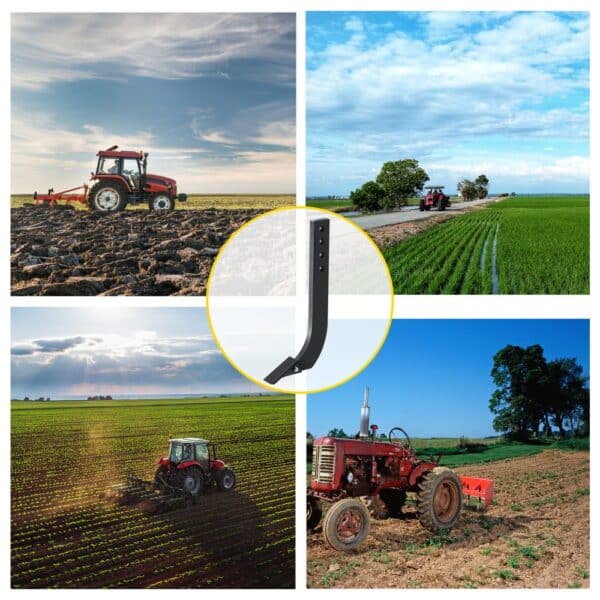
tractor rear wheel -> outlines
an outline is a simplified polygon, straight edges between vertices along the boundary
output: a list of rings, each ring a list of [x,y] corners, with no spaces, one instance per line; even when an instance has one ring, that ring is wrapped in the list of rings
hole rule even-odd
[[[369,513],[367,509],[361,501],[352,498],[348,498],[334,503],[325,516],[323,526],[323,532],[326,542],[334,549],[340,551],[349,551],[354,549],[364,542],[368,535],[370,527],[370,522]]]
[[[455,526],[460,517],[462,506],[462,485],[455,472],[445,467],[437,467],[424,475],[418,487],[417,500],[417,515],[422,526],[433,532],[440,530],[449,529]]]
[[[151,196],[149,200],[149,210],[173,210],[175,207],[175,200],[165,193],[156,193]]]
[[[236,483],[236,479],[235,474],[230,468],[224,468],[216,473],[216,480],[217,486],[220,491],[230,491],[234,489]]]
[[[110,181],[105,182],[99,181],[90,190],[88,196],[88,206],[92,211],[101,212],[116,212],[124,210],[127,204],[127,198],[128,192],[124,185],[118,182]]]
[[[322,509],[320,501],[318,499],[308,495],[307,500],[307,528],[309,531],[315,529],[321,520],[322,516]]]
[[[178,478],[178,487],[187,493],[193,496],[199,496],[202,494],[204,486],[204,479],[202,473],[198,467],[193,466],[180,470]]]

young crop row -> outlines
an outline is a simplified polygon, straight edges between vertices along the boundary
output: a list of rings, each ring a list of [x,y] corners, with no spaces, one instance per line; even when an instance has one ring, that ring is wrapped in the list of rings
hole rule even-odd
[[[391,272],[396,294],[581,294],[589,292],[589,199],[564,197],[512,198],[496,203],[492,206],[434,226],[425,232],[383,251]]]
[[[12,417],[12,587],[233,587],[292,587],[294,576],[295,481],[294,476],[294,400],[290,397],[217,402],[109,403],[93,406],[77,403],[54,403],[26,410],[14,409]],[[238,482],[235,491],[225,494],[209,490],[195,507],[149,516],[136,506],[115,506],[99,501],[99,494],[131,473],[146,478],[152,478],[158,456],[166,454],[168,434],[180,436],[202,436],[220,443],[219,454],[235,469]]]

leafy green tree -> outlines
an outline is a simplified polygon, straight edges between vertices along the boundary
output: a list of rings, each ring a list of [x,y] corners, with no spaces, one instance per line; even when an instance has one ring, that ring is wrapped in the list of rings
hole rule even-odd
[[[385,191],[384,208],[391,208],[400,207],[406,204],[408,199],[419,193],[423,188],[429,177],[425,170],[419,166],[418,160],[409,158],[397,161],[391,161],[384,163],[376,179],[377,184]]]
[[[363,212],[371,212],[383,209],[386,194],[384,190],[379,184],[374,181],[368,181],[359,188],[351,192],[349,198],[353,205]]]
[[[328,432],[327,436],[329,437],[344,438],[348,438],[349,436],[345,433],[343,429],[333,428]]]
[[[473,181],[467,179],[463,179],[458,183],[457,188],[460,193],[462,197],[465,201],[469,201],[473,200],[478,197],[478,189],[476,185]]]
[[[482,199],[486,198],[488,195],[489,180],[486,175],[482,174],[475,179],[474,183],[476,187],[477,198]]]
[[[494,355],[491,375],[497,388],[493,393],[489,403],[490,410],[495,414],[493,426],[496,431],[505,433],[516,439],[528,439],[531,434],[539,431],[540,423],[544,422],[544,394],[546,383],[546,363],[541,345],[533,345],[526,348],[518,346],[508,345]]]
[[[565,423],[568,422],[572,433],[580,430],[589,431],[589,391],[586,386],[588,380],[583,374],[583,369],[574,358],[558,358],[548,363],[547,370],[546,388],[548,412],[554,426],[558,428],[560,437],[566,437]]]

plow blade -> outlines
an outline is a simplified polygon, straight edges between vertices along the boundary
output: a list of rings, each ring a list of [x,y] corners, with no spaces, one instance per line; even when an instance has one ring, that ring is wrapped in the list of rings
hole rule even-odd
[[[160,514],[178,508],[186,506],[188,502],[188,498],[184,492],[175,488],[164,489],[161,491],[157,490],[152,482],[135,477],[129,475],[126,482],[110,486],[106,491],[100,494],[100,498],[110,503],[121,506],[130,505],[134,505],[146,513],[151,514]]]
[[[460,476],[462,486],[463,496],[466,500],[466,504],[470,505],[471,499],[474,499],[476,507],[483,509],[487,508],[492,501],[494,492],[493,487],[493,481],[489,479],[465,476]]]

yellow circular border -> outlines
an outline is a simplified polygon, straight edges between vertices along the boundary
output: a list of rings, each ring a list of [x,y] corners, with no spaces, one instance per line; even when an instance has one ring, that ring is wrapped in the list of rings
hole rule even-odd
[[[389,334],[393,319],[395,299],[393,283],[388,265],[381,251],[366,231],[349,219],[337,213],[325,209],[307,206],[293,206],[292,205],[273,209],[256,216],[251,219],[238,228],[226,241],[221,247],[214,260],[207,280],[206,291],[206,314],[210,330],[217,347],[232,367],[247,379],[265,389],[287,394],[312,394],[327,391],[343,385],[358,375],[370,364],[381,349]],[[350,375],[338,382],[329,386],[312,390],[289,390],[269,385],[264,382],[253,377],[240,368],[229,356],[220,342],[212,322],[210,314],[210,288],[214,271],[219,259],[231,241],[242,231],[254,222],[271,214],[292,210],[308,210],[320,212],[334,216],[345,221],[353,227],[368,240],[379,256],[385,268],[390,289],[391,301],[389,318],[387,326],[380,342],[372,354],[362,366]]]

